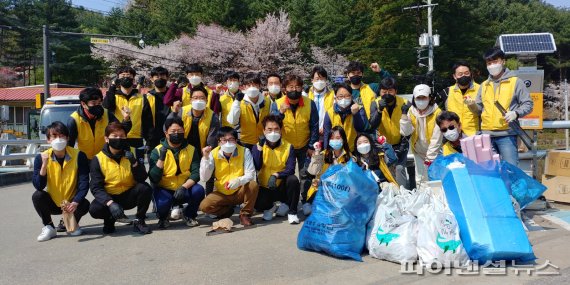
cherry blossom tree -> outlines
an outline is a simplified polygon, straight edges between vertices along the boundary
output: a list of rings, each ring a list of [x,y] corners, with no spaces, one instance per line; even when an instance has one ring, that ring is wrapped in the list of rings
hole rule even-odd
[[[349,61],[344,55],[336,53],[331,47],[327,47],[323,48],[315,46],[311,46],[311,56],[317,66],[318,65],[323,66],[328,72],[329,76],[333,76],[342,75],[344,71],[344,68],[348,65]]]

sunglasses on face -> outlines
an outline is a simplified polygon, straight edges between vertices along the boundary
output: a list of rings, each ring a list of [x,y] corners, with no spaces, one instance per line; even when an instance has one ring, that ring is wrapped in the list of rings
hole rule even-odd
[[[446,130],[454,130],[455,128],[455,126],[453,125],[451,125],[447,128],[441,128],[441,132],[444,133],[448,131]]]

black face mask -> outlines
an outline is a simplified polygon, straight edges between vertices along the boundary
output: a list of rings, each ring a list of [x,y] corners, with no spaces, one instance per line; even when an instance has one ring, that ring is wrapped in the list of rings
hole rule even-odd
[[[109,138],[109,146],[117,150],[128,150],[129,148],[129,144],[127,140],[128,139],[118,138]]]
[[[184,140],[184,133],[172,133],[174,134],[169,134],[169,139],[172,144],[181,144]]]
[[[470,84],[471,80],[472,80],[470,76],[463,76],[457,79],[457,83],[462,86],[468,86]]]
[[[133,85],[133,79],[129,78],[130,77],[127,77],[120,79],[120,84],[122,87],[127,89],[132,87]]]
[[[302,94],[302,92],[298,91],[288,91],[287,93],[287,97],[292,100],[296,100],[300,98],[301,98]]]
[[[88,111],[91,115],[96,117],[97,119],[102,117],[102,116],[104,113],[104,108],[100,105],[96,105],[94,106],[88,106]]]
[[[395,95],[391,94],[386,94],[382,96],[387,103],[391,103],[395,101]]]
[[[361,83],[362,77],[363,76],[353,76],[349,78],[350,82],[355,85],[359,85]]]
[[[167,81],[166,79],[158,79],[154,81],[154,86],[157,88],[162,88],[166,87]]]

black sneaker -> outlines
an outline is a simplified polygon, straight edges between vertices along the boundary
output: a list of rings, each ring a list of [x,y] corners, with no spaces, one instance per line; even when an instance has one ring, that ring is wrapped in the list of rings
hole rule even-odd
[[[66,232],[67,230],[63,221],[63,219],[60,219],[58,226],[56,228],[57,232]]]
[[[139,220],[137,219],[133,221],[133,227],[134,227],[133,231],[142,234],[148,234],[152,233],[152,232],[149,226],[147,226],[144,220]]]
[[[109,234],[114,233],[116,229],[115,228],[115,220],[113,219],[106,219],[104,220],[103,233],[105,234]]]
[[[168,219],[160,219],[158,222],[158,228],[161,229],[165,229],[169,227],[170,225],[170,223]]]

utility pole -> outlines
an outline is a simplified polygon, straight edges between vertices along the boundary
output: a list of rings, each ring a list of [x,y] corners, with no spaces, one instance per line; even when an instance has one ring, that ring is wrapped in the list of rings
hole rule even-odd
[[[433,71],[434,67],[433,68],[434,62],[434,56],[433,52],[434,46],[433,38],[432,23],[432,11],[431,0],[427,0],[428,20],[428,32],[429,42],[428,49],[429,47],[428,62],[428,71]]]
[[[433,35],[433,31],[432,18],[433,7],[437,6],[439,4],[432,4],[431,0],[427,0],[427,5],[421,5],[406,7],[402,10],[410,10],[414,9],[418,10],[422,8],[427,8],[428,28],[428,32],[421,35],[419,39],[419,43],[421,47],[428,47],[428,72],[434,70],[434,47],[438,47],[440,43],[439,39],[439,35]],[[421,59],[421,56],[418,56],[418,59]],[[419,63],[420,67],[423,64]]]

